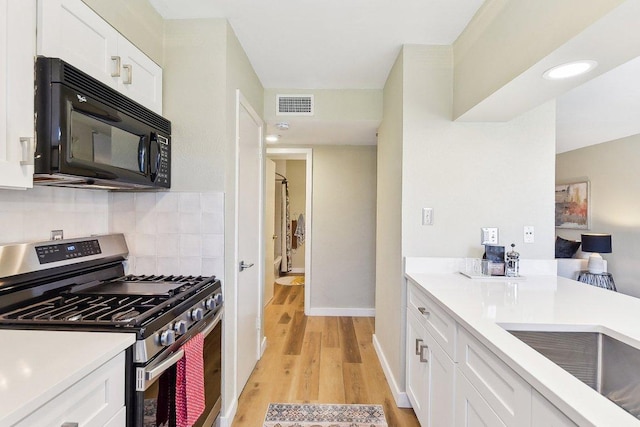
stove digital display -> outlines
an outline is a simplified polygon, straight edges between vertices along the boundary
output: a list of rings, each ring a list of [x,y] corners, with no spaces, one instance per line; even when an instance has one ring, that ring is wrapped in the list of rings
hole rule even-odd
[[[72,243],[74,244],[52,244],[44,246],[39,246],[35,247],[38,258],[40,264],[44,264],[54,262],[75,259],[100,254],[101,250],[98,240],[89,240]]]

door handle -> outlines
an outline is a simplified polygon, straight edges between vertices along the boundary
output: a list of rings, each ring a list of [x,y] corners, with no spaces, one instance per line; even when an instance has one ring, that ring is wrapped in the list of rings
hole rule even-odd
[[[423,341],[422,339],[416,339],[415,346],[415,351],[416,355],[418,355],[420,354],[420,350],[421,344]]]
[[[246,269],[250,268],[255,265],[253,263],[247,264],[246,265],[244,261],[241,261],[239,265],[239,271],[241,272],[245,270]]]
[[[20,137],[19,140],[22,146],[22,155],[23,159],[19,162],[21,166],[33,166],[35,157],[35,149],[34,138],[30,137]]]
[[[420,345],[419,352],[419,356],[420,362],[424,363],[428,363],[429,362],[428,358],[424,357],[424,350],[429,348],[428,347],[427,345]]]

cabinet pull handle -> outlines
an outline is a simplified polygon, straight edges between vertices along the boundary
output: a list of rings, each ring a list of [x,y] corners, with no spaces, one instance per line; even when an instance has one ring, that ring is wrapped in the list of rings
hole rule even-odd
[[[114,70],[111,74],[112,77],[120,77],[121,75],[120,68],[121,70],[121,57],[119,56],[111,56],[111,60],[114,61],[115,61],[115,72]]]
[[[23,160],[20,161],[20,165],[25,166],[34,166],[34,160],[35,152],[34,139],[31,137],[20,137],[20,142],[22,146],[23,157],[22,155]]]
[[[73,422],[66,422],[62,424],[61,427],[79,427],[79,423]]]
[[[124,80],[123,83],[128,85],[131,84],[132,84],[132,65],[128,64],[125,64],[121,67],[124,68],[127,72],[127,76]]]
[[[419,355],[420,353],[420,344],[424,341],[421,339],[416,339],[415,347],[415,351],[416,355]]]
[[[424,307],[418,307],[419,312],[427,317],[431,316],[430,315],[430,312]]]
[[[424,357],[423,352],[424,354],[424,349],[428,349],[428,346],[426,345],[421,345],[419,350],[420,362],[424,363],[428,363],[428,359]]]

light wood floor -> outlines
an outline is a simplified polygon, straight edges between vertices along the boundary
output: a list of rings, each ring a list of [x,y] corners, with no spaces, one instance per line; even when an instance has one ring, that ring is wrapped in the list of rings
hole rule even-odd
[[[413,410],[397,408],[376,355],[372,342],[374,319],[357,317],[308,317],[304,315],[304,286],[284,286],[275,284],[274,298],[265,310],[265,330],[268,346],[249,379],[239,399],[238,411],[233,422],[232,427],[261,427],[269,403],[350,403],[383,405],[389,427],[404,427],[419,426]]]

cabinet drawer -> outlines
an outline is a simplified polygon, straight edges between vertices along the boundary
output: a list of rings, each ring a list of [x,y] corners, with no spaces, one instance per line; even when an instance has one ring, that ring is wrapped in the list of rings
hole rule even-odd
[[[474,427],[481,426],[502,427],[506,426],[474,387],[470,383],[463,374],[458,373],[456,378],[455,421],[455,427]]]
[[[456,360],[455,354],[456,348],[456,321],[450,316],[434,302],[420,289],[416,285],[409,281],[408,284],[408,293],[407,300],[408,312],[417,316],[421,322],[454,362]]]
[[[459,359],[458,367],[468,380],[479,392],[504,423],[508,426],[518,427],[531,425],[531,386],[526,382],[487,348],[467,332],[464,328],[460,328],[457,339],[458,345],[457,351]]]
[[[66,423],[77,423],[82,427],[101,427],[109,422],[117,424],[117,420],[112,419],[124,408],[124,386],[125,355],[121,353],[49,401],[30,415],[15,425],[15,427],[58,427]]]
[[[535,390],[532,390],[532,426],[559,427],[576,427],[577,425],[567,417],[558,409],[539,393]]]

